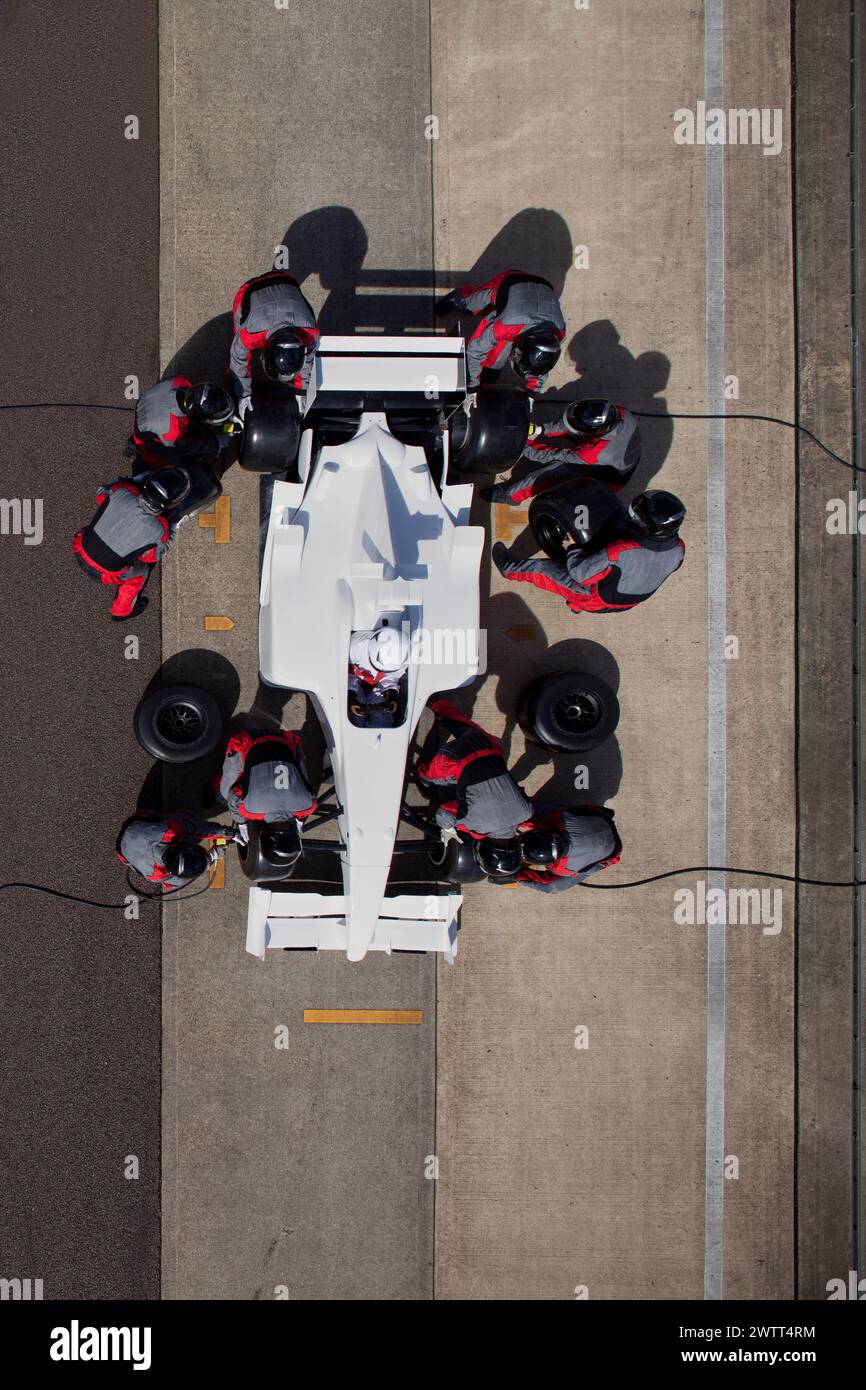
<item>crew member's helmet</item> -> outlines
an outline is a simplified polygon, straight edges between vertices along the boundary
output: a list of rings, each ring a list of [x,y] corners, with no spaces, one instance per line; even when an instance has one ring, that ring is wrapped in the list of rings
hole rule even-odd
[[[649,490],[635,497],[628,508],[628,519],[635,528],[652,537],[664,537],[676,534],[686,514],[685,507],[678,497],[669,492],[661,490]]]
[[[561,343],[555,331],[551,327],[538,326],[526,330],[515,339],[511,360],[512,367],[516,374],[524,378],[545,375],[555,366],[559,359],[561,351]]]
[[[519,847],[522,865],[537,870],[547,869],[567,855],[569,842],[567,836],[561,832],[540,830],[533,830],[524,833],[520,838]]]
[[[190,492],[191,485],[188,472],[183,467],[166,467],[152,471],[142,486],[142,497],[147,507],[155,513],[161,513],[183,502]]]
[[[564,420],[567,429],[572,433],[580,436],[597,439],[604,437],[612,431],[619,422],[620,416],[618,409],[612,402],[598,398],[571,402],[566,408]]]
[[[284,327],[276,330],[270,335],[265,346],[262,359],[264,371],[270,379],[284,383],[291,383],[303,367],[306,353],[306,345],[305,338],[299,330],[291,327]]]
[[[373,670],[382,673],[393,673],[404,670],[408,663],[410,652],[408,639],[402,630],[388,626],[384,626],[375,632],[370,647],[370,659]]]
[[[185,882],[191,881],[206,872],[209,862],[208,855],[200,846],[191,842],[175,841],[164,851],[163,863],[169,877],[178,878]]]
[[[183,412],[192,422],[213,425],[223,424],[232,417],[235,411],[235,403],[231,395],[225,388],[213,383],[206,382],[190,387],[180,388],[177,393],[178,404]]]
[[[488,875],[495,878],[513,878],[518,872],[521,866],[520,846],[516,839],[502,839],[484,838],[475,842],[474,846],[475,858],[480,868]]]

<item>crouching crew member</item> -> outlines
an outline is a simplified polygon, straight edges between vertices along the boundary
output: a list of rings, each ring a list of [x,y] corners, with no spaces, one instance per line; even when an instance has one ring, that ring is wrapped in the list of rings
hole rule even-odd
[[[476,390],[484,369],[497,371],[510,362],[513,371],[521,377],[530,395],[540,390],[559,358],[565,333],[565,320],[552,285],[542,277],[509,269],[478,286],[463,285],[438,301],[435,309],[440,315],[457,309],[482,317],[466,348],[469,390]]]
[[[524,456],[540,466],[516,480],[510,480],[493,488],[490,496],[494,502],[518,505],[564,482],[584,478],[596,479],[618,491],[632,476],[640,460],[640,431],[634,416],[625,408],[604,400],[594,399],[569,403],[561,419],[552,426],[533,426],[530,439],[523,451]]]
[[[545,892],[560,892],[617,863],[621,855],[622,845],[615,827],[613,812],[605,808],[579,809],[562,809],[533,803],[532,817],[521,827],[519,836],[521,865],[516,875],[516,881]]]
[[[190,811],[181,810],[168,813],[163,817],[147,812],[139,812],[124,823],[118,836],[116,847],[119,859],[148,880],[165,886],[169,890],[179,888],[202,874],[216,861],[222,849],[233,837],[233,830],[216,822],[205,820]]]
[[[175,464],[193,458],[204,461],[214,461],[219,455],[222,435],[231,432],[236,409],[234,398],[225,387],[211,383],[193,384],[181,376],[158,382],[143,393],[136,407],[132,441],[140,457],[152,467]]]
[[[312,367],[318,335],[315,315],[293,276],[283,271],[273,271],[254,278],[242,285],[235,297],[232,310],[234,333],[230,354],[230,376],[239,404],[239,412],[242,417],[249,405],[252,386],[253,354],[260,350],[263,370],[268,378],[288,385],[300,392],[306,392]]]
[[[258,732],[244,731],[233,736],[228,743],[221,773],[214,778],[214,787],[218,800],[228,808],[237,826],[249,821],[279,822],[302,821],[315,811],[317,803],[309,786],[298,733],[283,730],[276,732]]]
[[[435,814],[436,823],[443,828],[452,827],[479,840],[508,841],[516,835],[518,826],[531,816],[531,803],[508,772],[504,761],[502,744],[466,716],[448,700],[438,699],[431,707],[441,728],[449,737],[434,756],[418,765],[417,778],[425,789],[438,788],[454,795],[438,804]],[[497,856],[495,868],[482,864],[488,872],[506,872]]]
[[[121,480],[101,488],[97,492],[98,509],[89,525],[77,533],[73,540],[72,549],[79,563],[91,576],[107,586],[116,586],[117,591],[111,607],[111,619],[120,623],[142,612],[148,602],[141,592],[154,567],[164,554],[173,533],[172,525],[161,513],[167,507],[181,502],[190,489],[190,477],[181,469],[161,469],[141,481]]]
[[[628,509],[622,534],[595,548],[578,549],[569,537],[563,543],[566,554],[564,565],[548,560],[513,561],[504,543],[496,542],[490,555],[500,572],[508,580],[529,582],[542,589],[561,595],[574,612],[611,612],[627,610],[648,599],[683,563],[685,547],[677,532],[685,514],[685,508],[678,498],[664,491],[648,491],[635,498]]]

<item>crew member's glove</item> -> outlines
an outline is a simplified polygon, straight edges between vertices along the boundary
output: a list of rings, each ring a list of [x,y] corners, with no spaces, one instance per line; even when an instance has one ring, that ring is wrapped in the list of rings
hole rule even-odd
[[[449,313],[456,312],[457,308],[455,292],[453,291],[441,297],[435,302],[434,311],[437,316],[444,316]]]
[[[250,408],[251,404],[251,397],[248,395],[242,397],[238,404],[238,416],[241,422],[243,422],[246,414]]]

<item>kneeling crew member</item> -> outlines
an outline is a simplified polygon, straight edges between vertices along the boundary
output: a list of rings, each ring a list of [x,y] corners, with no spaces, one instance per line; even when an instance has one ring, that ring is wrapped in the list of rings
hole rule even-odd
[[[182,469],[162,469],[150,474],[144,481],[120,480],[97,491],[98,509],[91,523],[76,534],[71,545],[81,567],[105,585],[118,587],[111,608],[112,621],[122,622],[142,612],[148,601],[140,594],[153,568],[164,554],[173,533],[173,527],[162,514],[163,510],[180,502],[190,490],[190,479]]]
[[[622,845],[615,827],[613,812],[603,808],[581,809],[563,809],[533,803],[532,817],[519,830],[521,865],[516,875],[516,881],[544,892],[561,892],[619,861]]]
[[[228,807],[236,826],[248,821],[282,822],[302,821],[315,811],[317,804],[307,780],[300,739],[297,733],[281,730],[277,732],[240,732],[228,741],[221,773],[214,778],[214,786],[218,800]]]
[[[121,862],[136,870],[143,878],[171,889],[180,888],[205,872],[218,858],[222,848],[233,839],[232,828],[202,818],[191,812],[182,810],[169,813],[164,817],[141,811],[124,822],[117,840],[116,849]]]
[[[594,399],[569,403],[560,421],[551,426],[534,427],[522,455],[541,466],[516,480],[510,480],[493,488],[490,497],[494,502],[518,505],[565,482],[585,478],[595,479],[618,491],[633,475],[641,456],[640,433],[635,417],[623,407],[604,400]]]
[[[569,537],[563,543],[566,553],[565,565],[548,560],[513,561],[502,541],[493,545],[491,556],[500,573],[509,580],[529,582],[542,589],[561,595],[574,612],[612,612],[630,609],[649,598],[683,563],[685,547],[677,531],[685,515],[685,508],[678,498],[664,491],[648,491],[635,498],[628,509],[623,534],[591,550],[578,549]]]
[[[510,840],[515,836],[518,826],[531,816],[531,803],[506,769],[501,743],[465,715],[448,700],[438,699],[431,707],[440,725],[450,737],[433,757],[421,763],[416,771],[422,785],[454,791],[453,797],[440,803],[435,812],[436,823],[443,828],[452,827],[477,839]]]
[[[183,376],[155,383],[144,392],[136,407],[132,442],[141,458],[152,467],[176,464],[192,458],[204,461],[214,461],[220,453],[221,436],[232,431],[236,408],[234,398],[225,387],[209,383],[193,385]]]
[[[436,313],[443,314],[456,309],[483,317],[466,346],[469,391],[476,390],[484,369],[498,371],[509,362],[515,373],[523,379],[527,392],[533,394],[540,390],[559,358],[565,333],[565,319],[552,285],[542,277],[509,269],[478,286],[464,285],[437,301]]]
[[[233,303],[234,336],[230,353],[230,376],[239,404],[239,413],[242,418],[251,401],[253,353],[261,350],[263,370],[268,378],[288,385],[300,392],[306,391],[311,373],[318,333],[314,311],[303,295],[294,277],[283,271],[273,271],[251,279],[239,288]]]

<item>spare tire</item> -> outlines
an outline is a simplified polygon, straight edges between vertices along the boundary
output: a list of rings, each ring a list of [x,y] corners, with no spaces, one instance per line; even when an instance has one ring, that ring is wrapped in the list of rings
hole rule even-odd
[[[625,513],[622,505],[612,491],[599,482],[591,481],[568,482],[534,498],[530,505],[528,516],[529,525],[541,550],[559,564],[565,564],[565,552],[562,541],[569,536],[579,548],[584,548],[618,523]],[[578,508],[583,510],[578,520]]]
[[[456,883],[464,883],[479,882],[485,879],[486,875],[477,862],[471,840],[451,839],[429,852],[430,863],[439,878]]]
[[[527,440],[530,421],[530,405],[527,395],[520,391],[481,387],[477,392],[475,406],[468,415],[461,408],[454,412],[449,425],[454,468],[462,474],[492,474],[510,469],[520,458]]]
[[[556,751],[567,752],[581,752],[596,747],[610,737],[616,729],[619,718],[619,705],[616,695],[609,685],[598,677],[578,672],[564,672],[544,677],[535,683],[524,694],[519,705],[519,722],[528,738]]]
[[[156,687],[144,695],[134,714],[134,730],[138,742],[151,756],[168,763],[187,763],[207,755],[213,751],[222,739],[225,720],[220,706],[208,691],[192,685],[166,685]]]

